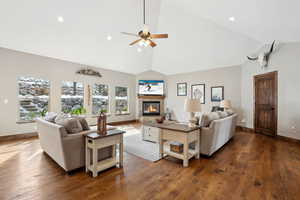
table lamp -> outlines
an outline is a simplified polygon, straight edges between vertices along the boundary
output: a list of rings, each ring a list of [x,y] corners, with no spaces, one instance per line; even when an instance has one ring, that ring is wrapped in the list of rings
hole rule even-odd
[[[220,104],[220,107],[226,109],[224,110],[229,109],[231,108],[231,101],[229,100],[222,100]]]
[[[195,112],[201,112],[201,104],[199,99],[187,99],[185,100],[184,109],[185,111],[190,113],[189,126],[192,127],[196,126],[197,119],[196,121],[195,116]]]

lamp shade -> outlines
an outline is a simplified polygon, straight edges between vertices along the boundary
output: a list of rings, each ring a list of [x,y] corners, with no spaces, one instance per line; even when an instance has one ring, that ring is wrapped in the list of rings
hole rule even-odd
[[[184,106],[184,110],[187,112],[200,112],[201,110],[201,104],[199,99],[186,99],[185,102]]]
[[[222,102],[221,100],[220,107],[223,108],[227,109],[231,108],[231,101],[229,100],[223,100]]]

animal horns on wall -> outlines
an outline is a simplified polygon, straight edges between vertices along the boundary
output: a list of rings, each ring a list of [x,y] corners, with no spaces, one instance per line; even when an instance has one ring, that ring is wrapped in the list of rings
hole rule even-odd
[[[274,40],[269,51],[268,52],[264,52],[260,53],[257,57],[253,57],[247,56],[248,60],[254,61],[258,60],[259,64],[263,67],[267,67],[268,65],[269,60],[270,56],[272,53],[274,49],[275,41],[276,40]]]

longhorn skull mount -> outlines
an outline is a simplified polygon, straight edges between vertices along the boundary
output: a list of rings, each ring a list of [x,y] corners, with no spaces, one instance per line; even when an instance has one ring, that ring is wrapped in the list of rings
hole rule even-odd
[[[269,51],[268,52],[264,52],[260,53],[257,57],[253,57],[247,56],[248,60],[253,61],[258,61],[259,65],[263,68],[267,67],[269,62],[270,56],[272,53],[274,49],[275,41],[276,40],[274,40]]]

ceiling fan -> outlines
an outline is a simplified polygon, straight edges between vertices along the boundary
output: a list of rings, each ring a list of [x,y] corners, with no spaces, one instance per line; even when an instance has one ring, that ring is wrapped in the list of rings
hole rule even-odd
[[[142,46],[146,46],[150,45],[152,48],[158,45],[151,39],[159,39],[168,38],[168,34],[152,34],[149,32],[149,28],[146,24],[145,15],[145,0],[143,0],[143,23],[144,25],[143,30],[139,31],[138,34],[129,33],[125,32],[120,32],[123,34],[138,37],[139,39],[134,41],[128,45],[134,45],[138,43]]]

